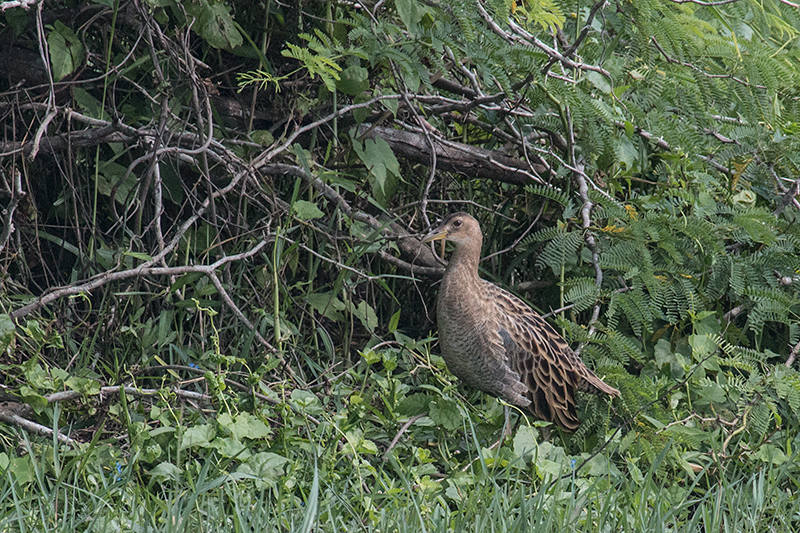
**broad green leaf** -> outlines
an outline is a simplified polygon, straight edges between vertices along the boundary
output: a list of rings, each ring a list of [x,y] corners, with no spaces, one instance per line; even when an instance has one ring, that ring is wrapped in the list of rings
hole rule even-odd
[[[698,335],[689,335],[689,343],[692,349],[692,356],[696,361],[700,361],[717,349],[717,345],[712,336],[705,334]]]
[[[380,103],[396,117],[399,107],[399,99],[383,99]]]
[[[365,350],[367,351],[360,352],[360,354],[368,365],[371,365],[380,361],[381,357],[380,354],[372,350]]]
[[[462,415],[458,405],[453,401],[442,398],[438,398],[436,401],[432,401],[429,406],[429,413],[434,422],[445,429],[451,431],[461,427]]]
[[[535,452],[538,446],[538,432],[534,427],[526,425],[521,425],[516,434],[513,440],[513,448],[516,455],[520,457],[524,457]]]
[[[423,5],[422,5],[416,0],[396,0],[395,4],[397,12],[408,31],[415,35],[419,30],[419,23],[426,11]]]
[[[59,81],[76,70],[82,64],[85,54],[83,46],[80,40],[72,30],[59,21],[56,21],[50,28],[51,30],[47,38],[54,81]]]
[[[212,47],[231,50],[243,44],[243,39],[230,14],[228,5],[222,2],[217,2],[213,0],[200,0],[199,13],[197,24],[194,28],[202,38],[203,37]]]
[[[298,219],[303,220],[311,220],[320,218],[324,216],[324,212],[319,209],[315,203],[303,200],[296,200],[293,206],[294,212]]]
[[[362,439],[357,450],[361,453],[376,455],[379,451],[376,444],[372,441],[367,439]]]
[[[48,403],[45,397],[26,385],[22,385],[19,390],[19,394],[25,402],[32,407],[37,414],[41,414],[47,406]]]
[[[100,390],[100,384],[97,380],[75,376],[70,376],[64,382],[65,386],[71,390],[79,392],[83,395],[87,396],[99,394]]]
[[[300,410],[312,415],[317,415],[322,413],[323,409],[319,398],[311,392],[299,389],[294,389],[291,394],[291,398]]]
[[[97,184],[98,190],[104,196],[110,197],[113,191],[115,201],[124,205],[131,200],[133,191],[137,186],[138,176],[133,172],[126,175],[128,168],[112,161],[108,161],[100,164]]]
[[[141,459],[146,462],[151,463],[159,459],[162,455],[163,451],[160,445],[151,439],[147,443],[141,450]]]
[[[284,465],[289,461],[285,457],[269,452],[260,452],[253,455],[237,468],[237,472],[253,475],[265,483],[272,484],[276,483],[284,473]]]
[[[402,416],[415,416],[429,411],[429,406],[433,398],[431,395],[420,393],[416,393],[408,396],[403,399],[398,406],[397,413]]]
[[[341,321],[345,318],[342,313],[347,307],[344,303],[331,292],[323,293],[311,293],[306,296],[306,301],[311,308],[320,313],[330,320]]]
[[[211,424],[201,424],[186,429],[182,435],[179,450],[182,450],[193,447],[198,447],[203,448],[208,447],[210,442],[216,436],[216,430]]]
[[[233,437],[215,438],[211,444],[211,446],[219,452],[223,457],[234,458],[238,461],[246,461],[252,454],[250,451],[240,440]]]
[[[364,68],[359,66],[353,65],[345,69],[341,72],[340,77],[336,84],[337,88],[343,93],[354,96],[360,94],[369,89],[368,71]]]
[[[618,85],[620,86],[615,86],[612,92],[616,98],[621,98],[625,92],[629,89],[630,89],[630,85]]]
[[[11,344],[14,340],[15,336],[15,325],[9,314],[0,314],[0,352],[4,352]]]
[[[366,139],[362,147],[359,142],[354,142],[354,147],[361,160],[370,171],[369,181],[371,185],[373,196],[379,204],[386,206],[398,187],[400,174],[399,163],[387,142],[379,137],[373,139]]]
[[[713,404],[720,404],[726,402],[726,395],[724,390],[716,383],[706,379],[702,380],[700,388],[696,389],[699,396],[704,399]]]
[[[355,316],[360,320],[362,324],[368,331],[373,332],[378,324],[378,318],[373,308],[365,301],[361,301],[354,310]]]
[[[674,359],[674,357],[669,340],[662,338],[657,341],[657,342],[654,348],[654,354],[657,366],[661,367],[662,365],[671,363]]]
[[[402,309],[394,313],[389,322],[388,328],[387,328],[389,333],[392,333],[397,330]]]
[[[148,254],[140,252],[126,251],[122,254],[125,256],[140,260],[141,261],[148,261],[152,260],[152,256]]]
[[[607,94],[611,92],[612,88],[607,78],[603,75],[597,72],[593,71],[586,72],[586,78],[591,82],[594,87]]]
[[[32,482],[36,477],[36,469],[33,465],[29,456],[23,456],[19,457],[10,457],[9,464],[7,471],[7,475],[11,475],[16,482],[20,485],[26,485]]]
[[[229,413],[223,413],[218,417],[217,422],[223,427],[230,432],[234,439],[240,440],[245,438],[250,439],[261,439],[270,435],[271,431],[265,423],[251,414],[246,412],[242,412],[232,417]]]
[[[630,140],[625,137],[617,138],[616,154],[620,162],[624,163],[628,171],[632,170],[639,156],[638,150]]]
[[[266,130],[255,130],[250,133],[250,137],[253,141],[258,143],[263,146],[267,146],[271,145],[274,141],[274,137],[270,131]]]
[[[777,466],[785,463],[791,460],[778,446],[771,444],[765,444],[760,446],[757,452],[753,456],[757,459],[765,463],[769,463]]]
[[[16,37],[20,36],[24,31],[27,26],[28,17],[27,14],[27,10],[23,9],[8,9],[4,12],[6,24],[12,29],[15,38]]]
[[[163,462],[146,472],[147,475],[153,478],[174,481],[179,481],[182,473],[182,469],[171,462]]]
[[[87,115],[94,118],[101,119],[105,118],[102,107],[97,99],[81,87],[75,87],[72,91],[72,95],[79,108]]]

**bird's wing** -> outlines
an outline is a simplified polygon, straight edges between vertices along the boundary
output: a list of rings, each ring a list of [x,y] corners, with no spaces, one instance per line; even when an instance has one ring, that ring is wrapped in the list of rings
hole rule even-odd
[[[502,339],[507,363],[512,370],[518,374],[528,390],[526,395],[531,402],[529,408],[541,419],[554,422],[569,430],[575,430],[580,423],[577,417],[574,394],[575,389],[597,394],[602,393],[618,395],[619,391],[607,385],[585,366],[560,335],[540,316],[516,296],[486,281],[486,300],[493,303],[494,311],[491,315],[498,333]]]

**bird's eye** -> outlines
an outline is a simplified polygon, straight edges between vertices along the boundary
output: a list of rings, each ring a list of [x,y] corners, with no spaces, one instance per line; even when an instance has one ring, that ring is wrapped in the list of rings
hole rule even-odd
[[[457,228],[461,226],[462,224],[462,220],[458,219],[456,219],[453,223],[453,227]]]

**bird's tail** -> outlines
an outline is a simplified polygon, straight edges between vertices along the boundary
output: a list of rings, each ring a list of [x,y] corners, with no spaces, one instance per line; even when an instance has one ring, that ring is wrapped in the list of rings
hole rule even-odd
[[[586,392],[594,394],[607,394],[611,396],[620,396],[620,391],[608,385],[587,368],[586,370],[587,374],[583,376],[584,382],[580,388]]]

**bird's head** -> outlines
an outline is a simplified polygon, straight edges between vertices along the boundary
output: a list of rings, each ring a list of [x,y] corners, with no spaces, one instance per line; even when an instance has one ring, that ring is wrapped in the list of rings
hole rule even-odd
[[[478,221],[470,215],[464,212],[457,212],[446,217],[437,227],[432,230],[424,237],[422,242],[425,243],[440,240],[446,240],[454,243],[458,249],[458,247],[465,244],[471,244],[478,247],[479,251],[482,241],[482,235]]]

